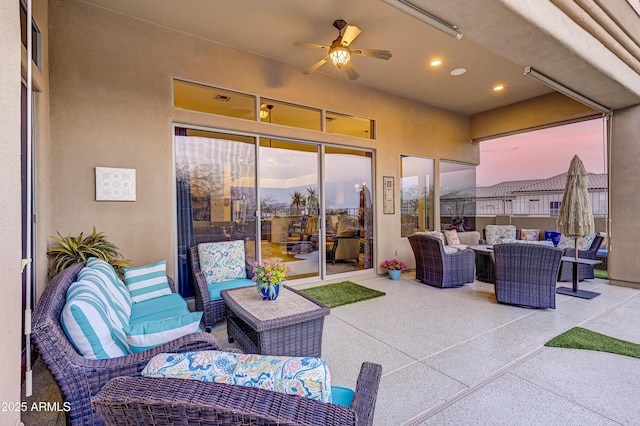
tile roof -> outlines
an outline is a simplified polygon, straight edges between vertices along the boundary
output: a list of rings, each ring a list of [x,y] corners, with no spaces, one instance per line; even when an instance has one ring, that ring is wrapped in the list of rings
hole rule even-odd
[[[502,182],[491,186],[477,187],[477,198],[499,198],[517,193],[546,192],[563,192],[566,185],[567,173],[564,173],[545,179],[509,181]],[[588,190],[607,189],[608,182],[606,173],[602,174],[588,173]]]

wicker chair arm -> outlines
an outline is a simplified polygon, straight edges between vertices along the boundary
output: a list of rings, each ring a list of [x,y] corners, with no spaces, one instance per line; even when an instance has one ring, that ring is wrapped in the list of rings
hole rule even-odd
[[[355,393],[351,406],[356,414],[356,425],[361,426],[369,425],[373,424],[374,412],[377,395],[382,373],[382,366],[378,364],[368,362],[364,362],[361,367],[360,373],[357,381]]]
[[[169,276],[167,274],[167,281],[170,288],[173,294],[174,292],[175,294],[176,290],[175,283],[173,279]]]

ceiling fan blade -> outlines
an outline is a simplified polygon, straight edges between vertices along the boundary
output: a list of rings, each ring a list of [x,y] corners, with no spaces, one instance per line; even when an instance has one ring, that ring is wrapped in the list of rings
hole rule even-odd
[[[304,74],[309,74],[313,72],[323,65],[328,61],[330,57],[327,55],[326,57],[322,59],[306,70],[305,70]]]
[[[380,59],[388,60],[392,57],[392,53],[388,50],[366,49],[355,49],[350,52],[355,55],[358,55]]]
[[[342,36],[341,44],[346,47],[348,47],[355,39],[361,32],[361,30],[357,27],[352,25],[348,25],[345,30]]]
[[[329,48],[331,47],[318,44],[303,42],[294,42],[293,44],[297,46],[308,47],[314,48],[318,48],[327,50],[331,49]]]
[[[350,80],[357,80],[359,76],[359,74],[356,70],[351,61],[350,61],[343,65],[343,69],[345,69]]]

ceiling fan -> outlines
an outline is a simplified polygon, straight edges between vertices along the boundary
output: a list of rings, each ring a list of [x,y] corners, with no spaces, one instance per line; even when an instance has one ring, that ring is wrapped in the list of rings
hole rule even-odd
[[[294,45],[323,49],[328,51],[328,55],[306,70],[304,74],[310,74],[329,61],[331,61],[336,67],[345,69],[350,80],[355,80],[360,76],[351,62],[352,55],[357,55],[387,60],[393,56],[389,50],[365,49],[351,49],[350,45],[361,32],[358,27],[351,25],[347,25],[346,21],[340,19],[333,22],[333,26],[339,30],[339,36],[332,42],[331,46],[326,46],[312,43],[302,42],[295,42]]]

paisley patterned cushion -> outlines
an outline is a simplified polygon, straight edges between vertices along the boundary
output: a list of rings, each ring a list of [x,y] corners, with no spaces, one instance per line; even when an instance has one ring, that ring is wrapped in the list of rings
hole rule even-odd
[[[235,280],[235,279],[246,278],[245,255],[244,241],[239,240],[237,241],[229,241],[210,243],[203,243],[198,245],[198,252],[201,270],[205,276],[207,284],[210,284]]]
[[[413,234],[420,235],[426,235],[434,237],[439,238],[442,240],[443,244],[446,244],[445,236],[442,232],[436,231],[419,231],[421,232],[416,232]]]
[[[586,237],[578,237],[578,250],[588,250],[595,239],[595,235],[591,235]],[[557,246],[558,247],[563,249],[566,248],[575,248],[575,237],[570,237],[563,235],[561,235],[560,241]]]
[[[240,354],[218,351],[199,351],[183,353],[165,353],[157,355],[151,359],[140,375],[147,377],[180,378],[255,387],[283,393],[303,396],[308,398],[325,402],[331,402],[331,394],[330,377],[325,359],[309,357],[290,357],[247,354]]]
[[[485,229],[485,236],[487,244],[496,244],[508,242],[511,242],[516,239],[516,227],[513,225],[487,225]]]

